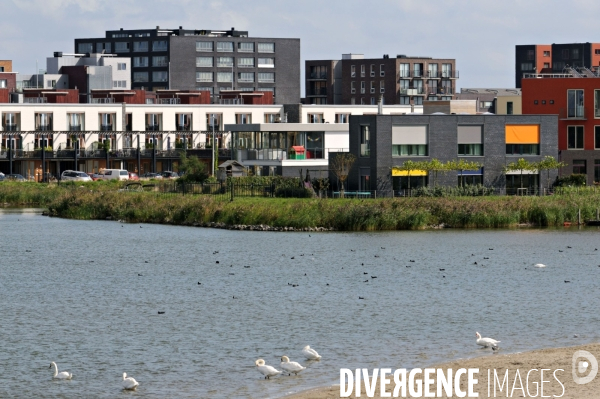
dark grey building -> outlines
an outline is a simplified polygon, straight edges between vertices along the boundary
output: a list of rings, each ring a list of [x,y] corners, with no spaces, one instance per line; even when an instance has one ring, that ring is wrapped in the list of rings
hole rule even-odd
[[[219,91],[232,89],[247,91],[271,91],[274,95],[274,102],[278,104],[300,103],[300,39],[272,38],[256,38],[248,37],[248,31],[238,31],[234,29],[222,31],[209,30],[161,29],[158,25],[155,29],[106,31],[106,38],[75,39],[75,52],[80,53],[104,52],[131,58],[132,88],[149,90],[164,89],[191,90],[209,90],[213,95],[213,101],[219,103]]]
[[[521,158],[536,162],[545,156],[558,157],[558,119],[556,115],[370,115],[355,116],[351,115],[349,128],[350,150],[357,158],[348,178],[348,189],[362,191],[375,190],[388,191],[393,189],[397,195],[407,188],[409,176],[392,170],[392,166],[401,166],[406,160],[423,161],[435,158],[443,162],[462,158],[484,164],[479,171],[468,172],[463,181],[467,184],[479,184],[500,189],[515,190],[520,186],[520,173],[504,173],[504,166]],[[534,190],[546,185],[545,172],[542,180],[537,173],[525,173],[523,186]],[[445,186],[457,186],[461,178],[457,172],[438,173],[437,184]],[[411,188],[424,185],[432,185],[433,181],[422,171],[411,175]],[[556,178],[556,171],[551,171],[551,179]]]

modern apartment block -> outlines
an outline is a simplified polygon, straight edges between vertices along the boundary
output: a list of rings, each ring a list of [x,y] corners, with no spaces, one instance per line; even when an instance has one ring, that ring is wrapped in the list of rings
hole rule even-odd
[[[124,30],[106,31],[105,38],[75,39],[75,52],[84,53],[103,52],[131,58],[132,62],[131,78],[133,88],[143,88],[147,90],[167,89],[188,90],[206,90],[212,93],[214,102],[218,102],[220,92],[230,90],[257,91],[269,91],[273,93],[275,104],[298,103],[300,98],[300,38],[250,38],[247,31],[227,30],[211,30],[163,29],[157,26],[156,29]]]
[[[589,70],[594,70],[600,67],[600,43],[587,43],[550,44],[519,45],[515,46],[515,84],[517,88],[521,88],[521,80],[526,73],[557,73],[570,72],[569,69],[572,68],[584,74]]]
[[[384,104],[422,105],[424,100],[450,100],[454,98],[457,80],[459,76],[454,59],[436,59],[429,57],[409,57],[405,55],[397,55],[395,59],[386,55],[377,59],[365,59],[363,54],[343,54],[341,60],[305,61],[305,75],[306,103],[312,104],[345,104],[376,104],[382,96]]]
[[[456,94],[456,100],[477,100],[477,112],[482,113],[489,112],[489,113],[509,115],[514,114],[521,114],[521,90],[509,88],[461,88],[461,92]]]
[[[558,115],[558,147],[560,159],[568,165],[561,170],[561,175],[566,176],[573,174],[587,174],[587,185],[600,183],[600,74],[582,77],[578,74],[549,74],[526,74],[522,80],[523,114],[551,114]]]

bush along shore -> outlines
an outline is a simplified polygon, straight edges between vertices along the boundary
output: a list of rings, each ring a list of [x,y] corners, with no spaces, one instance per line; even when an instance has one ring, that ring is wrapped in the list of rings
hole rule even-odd
[[[158,223],[179,225],[261,230],[292,231],[308,229],[351,231],[399,230],[449,227],[456,228],[504,228],[522,225],[541,226],[561,226],[566,222],[576,223],[580,220],[595,219],[600,203],[600,195],[590,191],[542,197],[487,196],[483,197],[434,197],[379,199],[324,199],[242,198],[238,197],[232,202],[220,200],[205,195],[158,195],[154,193],[125,193],[112,190],[92,190],[83,188],[63,191],[45,204],[50,216],[87,220],[117,220],[135,223]]]

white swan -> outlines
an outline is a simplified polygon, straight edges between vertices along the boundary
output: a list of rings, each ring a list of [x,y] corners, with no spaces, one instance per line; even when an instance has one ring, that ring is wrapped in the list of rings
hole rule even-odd
[[[265,379],[269,379],[271,376],[275,376],[281,373],[282,372],[277,370],[273,367],[268,365],[265,365],[265,361],[263,359],[259,359],[255,361],[255,363],[258,371],[265,376]]]
[[[139,385],[139,384],[135,379],[131,377],[127,377],[127,375],[124,371],[123,376],[123,380],[122,385],[124,390],[135,390]]]
[[[497,344],[501,342],[491,338],[482,338],[480,334],[477,331],[476,334],[477,339],[476,344],[487,348],[488,347],[492,346],[493,347],[497,347]]]
[[[289,374],[293,373],[296,375],[300,372],[306,369],[306,367],[301,366],[299,363],[295,362],[291,362],[287,356],[282,356],[281,358],[281,362],[280,367],[284,370]]]
[[[320,360],[321,358],[321,356],[313,349],[308,346],[308,345],[304,347],[302,351],[303,355],[309,360]]]
[[[58,369],[56,363],[52,361],[49,367],[50,368],[52,368],[54,365],[54,371],[53,378],[56,379],[64,379],[68,380],[72,379],[73,375],[72,373],[64,372],[62,372],[58,373]]]
[[[534,267],[539,268],[545,268],[546,266],[545,264],[537,263],[539,264],[535,264]]]

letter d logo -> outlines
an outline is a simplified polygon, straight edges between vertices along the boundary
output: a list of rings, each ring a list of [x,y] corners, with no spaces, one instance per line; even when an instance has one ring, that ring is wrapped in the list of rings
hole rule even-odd
[[[592,381],[596,376],[598,372],[598,363],[595,357],[590,353],[586,351],[581,350],[574,353],[572,359],[572,374],[574,382],[581,385],[586,384]],[[589,374],[587,376],[583,377],[578,376],[578,374],[583,374],[589,370]],[[582,358],[586,360],[577,360]]]

